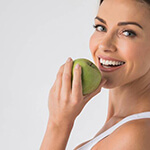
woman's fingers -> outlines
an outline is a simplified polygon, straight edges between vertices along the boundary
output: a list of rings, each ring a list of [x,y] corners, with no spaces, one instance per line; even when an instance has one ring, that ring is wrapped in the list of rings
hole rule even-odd
[[[55,121],[58,125],[62,123],[62,120],[68,124],[68,123],[72,123],[74,120],[79,114],[83,108],[86,103],[94,96],[98,93],[100,92],[101,88],[106,81],[102,80],[98,88],[93,92],[92,93],[85,96],[83,95],[82,90],[82,79],[81,75],[82,73],[82,69],[80,65],[76,65],[73,72],[73,79],[72,84],[71,86],[71,81],[72,67],[73,61],[71,58],[71,61],[67,62],[61,66],[57,74],[57,76],[55,82],[51,91],[50,90],[49,99],[49,105],[48,103],[49,109],[50,118],[54,123]]]
[[[70,96],[71,88],[71,76],[72,64],[73,62],[71,58],[69,57],[67,60],[65,65],[64,68],[62,79],[62,84],[61,95],[64,99],[68,99],[69,94]]]
[[[73,96],[72,94],[73,97],[78,99],[78,97],[81,97],[82,93],[82,81],[81,76],[82,70],[80,69],[82,69],[80,65],[78,63],[75,67],[73,77],[72,92]]]
[[[62,85],[62,78],[64,69],[64,65],[66,64],[63,64],[60,68],[57,74],[56,81],[55,79],[54,88],[57,96],[59,94],[60,96],[60,93]]]

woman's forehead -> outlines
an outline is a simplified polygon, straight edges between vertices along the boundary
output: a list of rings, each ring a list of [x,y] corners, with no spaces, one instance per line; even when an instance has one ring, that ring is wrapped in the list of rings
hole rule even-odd
[[[140,3],[135,0],[104,0],[104,1],[100,6],[98,12],[98,16],[100,16],[107,20],[120,20],[118,21],[125,20],[130,20],[139,21],[143,23],[143,24],[148,22],[148,19],[150,22],[150,9],[145,5],[149,5],[147,4]]]

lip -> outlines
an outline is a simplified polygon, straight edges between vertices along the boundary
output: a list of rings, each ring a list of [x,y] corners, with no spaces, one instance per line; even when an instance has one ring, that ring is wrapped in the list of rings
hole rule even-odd
[[[100,61],[100,57],[98,60],[98,67],[100,71],[105,72],[112,72],[124,66],[126,64],[121,65],[117,67],[105,68],[101,65]]]
[[[106,56],[99,55],[98,58],[100,59],[101,58],[107,60],[109,60],[112,61],[110,60],[115,61],[123,62],[125,61],[115,59],[110,57]]]

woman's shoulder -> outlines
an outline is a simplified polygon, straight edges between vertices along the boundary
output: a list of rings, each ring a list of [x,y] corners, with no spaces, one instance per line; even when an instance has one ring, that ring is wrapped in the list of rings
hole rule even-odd
[[[149,140],[150,138],[150,119],[141,119],[137,120],[133,120],[126,123],[117,128],[115,131],[108,136],[97,143],[92,149],[93,150],[101,149],[104,150],[149,150],[150,144]]]
[[[149,143],[150,135],[150,119],[141,119],[137,120],[133,120],[128,122],[121,126],[113,133],[112,133],[108,139],[105,144],[107,150],[109,149],[114,150],[125,150],[123,149],[130,150],[149,150],[150,146],[150,141]],[[109,146],[106,146],[107,145]]]
[[[131,150],[149,150],[150,144],[149,140],[150,138],[150,119],[140,119],[138,120],[133,120],[126,123],[119,127],[111,134],[102,140],[97,143],[92,149],[93,150],[97,149],[110,150]],[[89,141],[86,141],[78,146],[73,150],[75,150],[80,147],[87,143]],[[97,136],[100,134],[99,132]],[[142,146],[144,145],[145,147]],[[105,128],[104,130],[106,130]]]
[[[129,132],[131,136],[132,133],[135,137],[139,137],[143,135],[141,134],[148,133],[150,133],[150,118],[146,118],[142,119],[139,119],[130,121],[126,123],[122,126],[120,128],[120,134],[122,134],[129,135]],[[147,134],[149,135],[150,135],[150,134]],[[119,130],[118,131],[119,133]]]
[[[145,118],[143,119],[133,120],[128,122],[123,126],[122,127],[121,129],[120,127],[120,134],[130,136],[132,135],[135,139],[137,137],[139,140],[143,135],[147,135],[150,136],[150,134],[146,134],[149,133],[150,133],[150,120],[149,118]]]

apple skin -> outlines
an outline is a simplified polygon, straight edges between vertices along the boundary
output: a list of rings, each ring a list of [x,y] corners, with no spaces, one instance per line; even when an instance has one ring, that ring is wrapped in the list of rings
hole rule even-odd
[[[82,74],[81,72],[82,87],[82,91],[83,95],[89,94],[96,90],[98,87],[101,81],[101,74],[99,70],[96,65],[91,62],[90,60],[83,58],[78,58],[80,59],[75,59],[73,62],[72,71],[71,76],[72,74],[71,81],[72,84],[73,80],[74,69],[77,63],[78,64],[81,66]]]

